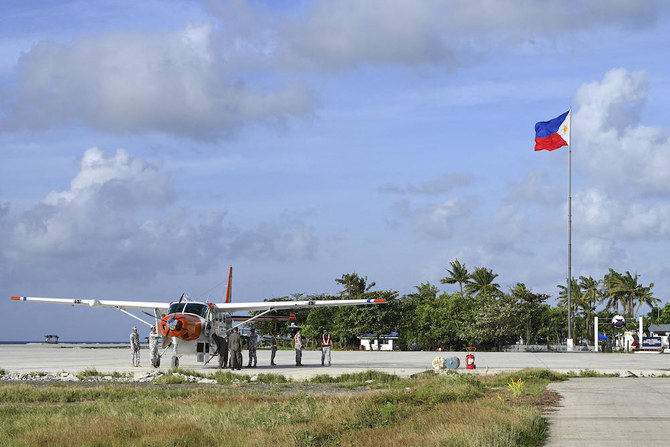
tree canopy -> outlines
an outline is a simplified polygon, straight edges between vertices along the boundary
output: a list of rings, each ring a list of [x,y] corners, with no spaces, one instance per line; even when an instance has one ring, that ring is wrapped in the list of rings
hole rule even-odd
[[[417,346],[424,349],[461,350],[470,345],[493,348],[518,342],[529,344],[544,343],[561,344],[565,340],[567,325],[567,285],[558,285],[554,306],[549,303],[552,299],[550,295],[530,290],[524,283],[516,283],[505,292],[496,281],[499,276],[487,267],[477,267],[470,274],[465,265],[455,259],[446,270],[448,275],[440,279],[440,284],[459,285],[456,293],[441,292],[436,286],[427,282],[415,286],[415,291],[402,296],[394,290],[370,290],[377,285],[355,272],[344,274],[334,281],[343,287],[337,296],[295,294],[289,297],[276,298],[272,300],[323,299],[385,299],[387,304],[371,306],[351,306],[294,310],[296,324],[302,326],[305,338],[317,340],[323,329],[328,329],[337,345],[358,347],[360,336],[381,337],[397,331],[402,347]],[[649,322],[670,323],[670,303],[663,308],[656,307],[662,301],[652,295],[653,283],[646,285],[640,283],[638,274],[620,273],[611,269],[601,280],[584,275],[570,281],[574,336],[577,341],[594,339],[593,316],[607,317],[614,313],[622,313],[633,320],[645,305],[651,308],[647,318]],[[268,333],[274,328],[285,334],[290,334],[290,326],[281,323],[261,322],[259,332]]]

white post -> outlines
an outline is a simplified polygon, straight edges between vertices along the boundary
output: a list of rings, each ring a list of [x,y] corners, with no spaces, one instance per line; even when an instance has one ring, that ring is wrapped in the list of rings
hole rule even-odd
[[[642,348],[643,327],[643,318],[641,315],[639,318],[639,347]]]
[[[599,332],[598,331],[598,318],[596,315],[594,318],[594,352],[598,352],[599,350],[599,343],[598,336]]]

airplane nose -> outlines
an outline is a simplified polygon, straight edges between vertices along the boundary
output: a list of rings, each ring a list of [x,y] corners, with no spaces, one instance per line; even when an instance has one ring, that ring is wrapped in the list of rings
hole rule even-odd
[[[167,322],[167,326],[169,330],[176,330],[177,328],[178,320],[173,317],[171,317]]]

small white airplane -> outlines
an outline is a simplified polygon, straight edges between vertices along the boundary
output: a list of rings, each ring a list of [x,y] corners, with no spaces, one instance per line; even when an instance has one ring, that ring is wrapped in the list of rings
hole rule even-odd
[[[109,300],[61,298],[26,297],[11,296],[12,300],[46,303],[64,304],[117,309],[149,326],[155,326],[163,339],[163,350],[160,355],[164,355],[171,340],[173,351],[171,366],[179,366],[179,349],[184,349],[195,353],[198,362],[206,363],[213,357],[216,350],[212,337],[214,333],[226,337],[234,328],[255,320],[271,319],[282,320],[286,317],[265,317],[269,313],[279,310],[306,308],[376,304],[385,303],[385,299],[320,300],[231,303],[231,291],[232,267],[230,267],[225,303],[217,303],[192,301],[183,293],[178,302],[144,302]],[[152,311],[156,323],[150,323],[129,312],[128,310]],[[231,312],[243,312],[246,311],[263,311],[257,315],[248,317],[233,316]],[[243,321],[235,326],[232,326],[232,321]]]

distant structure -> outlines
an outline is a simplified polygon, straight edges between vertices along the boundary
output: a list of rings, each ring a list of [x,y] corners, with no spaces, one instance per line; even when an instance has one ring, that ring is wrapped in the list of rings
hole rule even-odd
[[[59,336],[55,335],[45,335],[45,343],[52,344],[58,344],[58,342]]]
[[[361,335],[359,338],[361,343],[360,348],[361,350],[382,351],[393,351],[397,342],[399,338],[399,334],[396,330],[387,335],[381,336],[377,338],[370,334]]]

